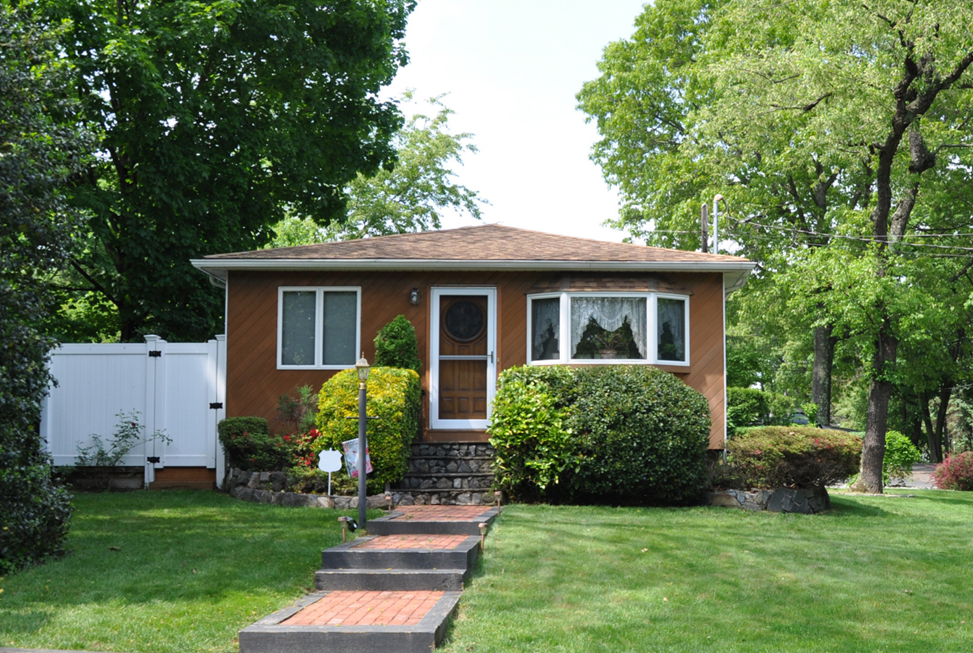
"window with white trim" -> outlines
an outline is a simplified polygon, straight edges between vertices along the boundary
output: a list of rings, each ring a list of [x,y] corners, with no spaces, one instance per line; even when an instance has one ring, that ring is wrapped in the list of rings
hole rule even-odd
[[[278,333],[277,366],[282,369],[344,369],[354,366],[360,346],[360,287],[280,287],[278,302]]]
[[[647,363],[682,366],[689,366],[689,296],[647,292],[637,293],[607,292],[565,292],[528,295],[528,363],[595,363],[610,361],[614,363]]]

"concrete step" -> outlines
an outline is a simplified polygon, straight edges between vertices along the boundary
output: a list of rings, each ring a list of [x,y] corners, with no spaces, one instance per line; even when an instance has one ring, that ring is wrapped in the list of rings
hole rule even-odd
[[[315,592],[239,632],[239,653],[365,653],[379,651],[393,651],[397,653],[428,653],[443,640],[449,620],[455,612],[460,595],[459,591],[433,592]]]
[[[389,535],[360,538],[322,551],[322,569],[469,569],[474,567],[479,548],[479,537],[470,536],[460,539],[458,535]]]
[[[495,506],[482,506],[482,510],[471,508],[462,508],[465,514],[461,517],[444,520],[436,517],[437,509],[431,506],[400,506],[388,515],[368,521],[367,527],[370,534],[380,535],[423,534],[431,533],[479,536],[479,523],[491,525],[499,513]]]
[[[424,590],[461,591],[472,569],[321,569],[315,573],[315,587],[319,590],[360,590],[377,591],[400,590]]]

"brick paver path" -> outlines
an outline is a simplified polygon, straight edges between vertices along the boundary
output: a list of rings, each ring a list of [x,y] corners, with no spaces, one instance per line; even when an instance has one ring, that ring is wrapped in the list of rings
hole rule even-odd
[[[306,607],[284,621],[280,625],[307,626],[417,625],[443,595],[443,591],[332,591],[318,601]]]
[[[473,521],[478,517],[490,510],[493,506],[484,506],[421,505],[417,506],[396,506],[394,510],[405,514],[394,519],[407,519],[411,521],[436,521],[440,522]]]
[[[454,549],[467,539],[468,535],[442,535],[423,534],[419,535],[399,535],[379,536],[350,547],[356,549],[377,549],[381,550],[396,549],[430,549],[443,550]]]

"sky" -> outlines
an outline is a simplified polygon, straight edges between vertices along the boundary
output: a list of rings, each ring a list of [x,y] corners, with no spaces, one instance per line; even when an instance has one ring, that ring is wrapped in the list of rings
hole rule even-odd
[[[597,64],[607,43],[630,37],[644,2],[640,0],[420,0],[410,19],[405,41],[411,63],[401,70],[385,94],[397,98],[407,89],[414,89],[417,100],[448,93],[442,102],[456,113],[450,119],[451,132],[469,132],[480,152],[464,155],[463,166],[456,168],[457,182],[480,193],[491,205],[483,207],[483,222],[603,240],[620,241],[626,234],[600,225],[618,214],[618,195],[604,182],[600,168],[589,159],[590,149],[598,137],[594,123],[588,125],[574,98],[584,82],[598,77]],[[474,218],[452,215],[444,217],[443,228],[478,224]],[[409,116],[415,109],[403,104],[403,112]]]

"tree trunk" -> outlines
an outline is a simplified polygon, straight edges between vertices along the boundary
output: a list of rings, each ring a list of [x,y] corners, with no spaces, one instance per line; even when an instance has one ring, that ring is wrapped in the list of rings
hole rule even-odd
[[[936,439],[940,447],[940,463],[943,456],[942,445],[947,444],[945,453],[949,453],[949,448],[945,430],[949,404],[953,387],[952,381],[944,381],[940,388],[939,398],[940,402],[938,408],[935,428],[936,432]]]
[[[890,321],[887,317],[883,322],[877,338],[877,349],[872,362],[873,376],[868,398],[866,434],[864,441],[859,478],[853,489],[857,491],[871,493],[883,493],[883,481],[882,477],[889,402],[894,384],[888,379],[889,368],[895,363],[898,341],[892,333]]]
[[[828,325],[814,328],[814,357],[812,379],[811,401],[817,405],[816,423],[820,426],[826,427],[830,426],[831,408],[831,382],[834,350],[835,342],[832,336],[833,327]]]
[[[942,442],[937,439],[936,432],[931,419],[929,408],[929,398],[925,393],[921,393],[920,410],[925,427],[930,459],[931,463],[938,463],[942,462]]]

